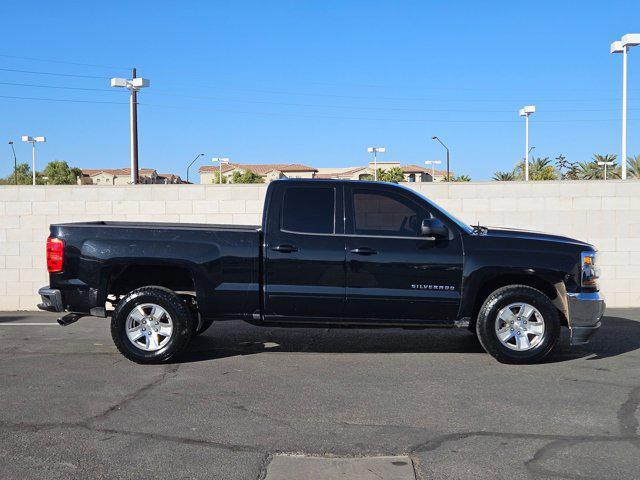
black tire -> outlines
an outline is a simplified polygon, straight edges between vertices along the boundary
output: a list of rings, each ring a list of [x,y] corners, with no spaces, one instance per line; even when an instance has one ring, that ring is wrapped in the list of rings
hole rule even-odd
[[[196,325],[184,301],[172,291],[163,287],[155,286],[145,286],[131,292],[119,302],[113,314],[111,322],[111,332],[113,340],[120,353],[133,362],[144,364],[152,364],[167,363],[181,353],[187,346],[193,334]],[[168,342],[161,349],[154,351],[146,351],[135,346],[129,339],[126,332],[126,320],[132,310],[137,306],[146,303],[156,304],[165,309],[170,316],[173,324],[173,329]]]
[[[489,295],[479,311],[476,324],[476,332],[481,344],[486,351],[500,362],[518,364],[539,362],[553,350],[559,340],[561,324],[558,311],[545,294],[534,288],[523,285],[511,285],[500,288]],[[536,308],[542,316],[544,321],[544,332],[541,342],[529,350],[523,351],[514,350],[502,344],[496,333],[496,320],[501,309],[513,303],[524,302]]]

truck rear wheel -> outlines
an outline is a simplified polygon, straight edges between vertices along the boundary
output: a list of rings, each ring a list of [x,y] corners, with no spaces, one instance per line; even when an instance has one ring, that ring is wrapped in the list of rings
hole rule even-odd
[[[560,320],[558,312],[547,296],[537,289],[523,285],[509,285],[494,291],[485,301],[478,315],[476,326],[476,331],[481,344],[486,351],[499,361],[505,363],[534,363],[540,361],[550,353],[557,343],[560,335]]]
[[[185,303],[172,291],[162,287],[154,286],[148,286],[134,290],[119,302],[114,312],[111,323],[111,331],[114,342],[119,351],[126,357],[134,362],[143,364],[168,362],[177,356],[185,349],[193,335],[195,324]]]

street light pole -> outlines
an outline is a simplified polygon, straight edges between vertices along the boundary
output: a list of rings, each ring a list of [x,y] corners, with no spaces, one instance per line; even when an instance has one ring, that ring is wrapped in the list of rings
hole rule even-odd
[[[219,163],[219,184],[222,185],[222,165],[225,164],[229,164],[229,158],[227,157],[214,157],[211,159],[213,163]]]
[[[435,181],[435,167],[436,163],[437,165],[441,164],[441,161],[439,160],[429,160],[425,161],[426,166],[427,165],[431,165],[432,169],[432,182]]]
[[[604,180],[607,180],[607,166],[613,166],[615,162],[611,161],[607,162],[605,161],[599,161],[597,162],[599,166],[604,166]]]
[[[18,185],[17,170],[17,159],[14,146],[14,142],[13,141],[9,141],[9,146],[10,144],[13,152],[14,162],[14,175],[15,185]]]
[[[446,172],[447,170],[446,181],[449,182],[450,180],[450,153],[448,148],[441,140],[438,136],[433,136],[432,139],[437,141],[445,148],[446,152]]]
[[[23,142],[30,143],[32,144],[32,184],[36,186],[36,157],[35,144],[41,142],[46,142],[46,138],[43,136],[34,137],[28,136],[22,136],[21,138]]]
[[[142,88],[147,87],[151,84],[148,79],[141,78],[137,77],[137,73],[135,68],[132,69],[132,79],[128,80],[123,78],[112,78],[110,84],[113,87],[127,88],[130,92],[130,146],[131,168],[131,184],[137,184],[139,180],[138,155],[138,140],[137,117],[137,92]]]
[[[35,142],[32,142],[32,183],[35,187],[36,183],[36,174],[35,159],[36,155],[35,150]]]
[[[627,173],[627,100],[627,61],[628,47],[623,44],[623,69],[622,102],[622,138],[621,140],[622,144],[621,153],[622,157],[621,166],[621,178],[626,181]],[[606,164],[605,166],[605,181],[606,179]]]
[[[368,150],[367,148],[368,153],[373,153],[374,159],[374,181],[377,181],[377,153],[385,153],[387,148],[383,147],[368,147]]]
[[[186,172],[186,179],[188,183],[189,181],[189,170],[190,168],[195,162],[199,157],[204,155],[204,153],[199,153],[194,159],[188,166]]]
[[[610,53],[622,53],[623,58],[622,87],[622,118],[621,153],[621,177],[624,181],[627,177],[627,58],[629,47],[640,45],[640,34],[627,34],[622,36],[621,40],[612,42],[610,48]]]
[[[130,134],[131,142],[130,140],[131,172],[131,183],[135,184],[139,183],[138,149],[138,140],[137,117],[137,91],[134,89],[130,89],[130,127],[131,131]],[[135,79],[137,73],[135,68],[132,69],[132,79]]]
[[[525,181],[529,181],[529,125],[529,116],[536,112],[536,106],[530,105],[519,110],[519,115],[525,117],[525,154],[524,158],[525,166]]]
[[[525,120],[526,124],[525,131],[526,129],[525,138],[525,181],[529,181],[529,160],[528,155],[529,149],[528,151],[529,141],[529,116],[527,115]]]

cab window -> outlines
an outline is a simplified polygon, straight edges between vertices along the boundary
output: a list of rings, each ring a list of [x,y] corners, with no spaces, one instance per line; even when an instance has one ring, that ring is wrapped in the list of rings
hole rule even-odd
[[[357,235],[396,236],[419,236],[421,228],[422,220],[431,216],[415,203],[400,195],[390,192],[363,190],[354,189],[352,198],[353,212],[353,233]]]
[[[290,187],[285,190],[281,218],[281,230],[302,233],[331,234],[335,232],[335,189],[331,187]]]

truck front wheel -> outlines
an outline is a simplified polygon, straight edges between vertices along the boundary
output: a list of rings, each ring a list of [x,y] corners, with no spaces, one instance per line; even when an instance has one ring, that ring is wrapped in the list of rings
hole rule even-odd
[[[497,360],[504,363],[534,363],[540,361],[552,351],[558,341],[560,334],[560,320],[558,312],[547,296],[537,289],[523,285],[509,285],[494,291],[485,301],[479,312],[476,325],[476,331],[483,348]]]
[[[134,290],[119,302],[112,317],[111,326],[112,337],[117,348],[126,357],[134,362],[143,364],[156,363],[165,363],[173,359],[185,349],[193,335],[195,324],[186,304],[172,291],[162,287],[148,286]]]

